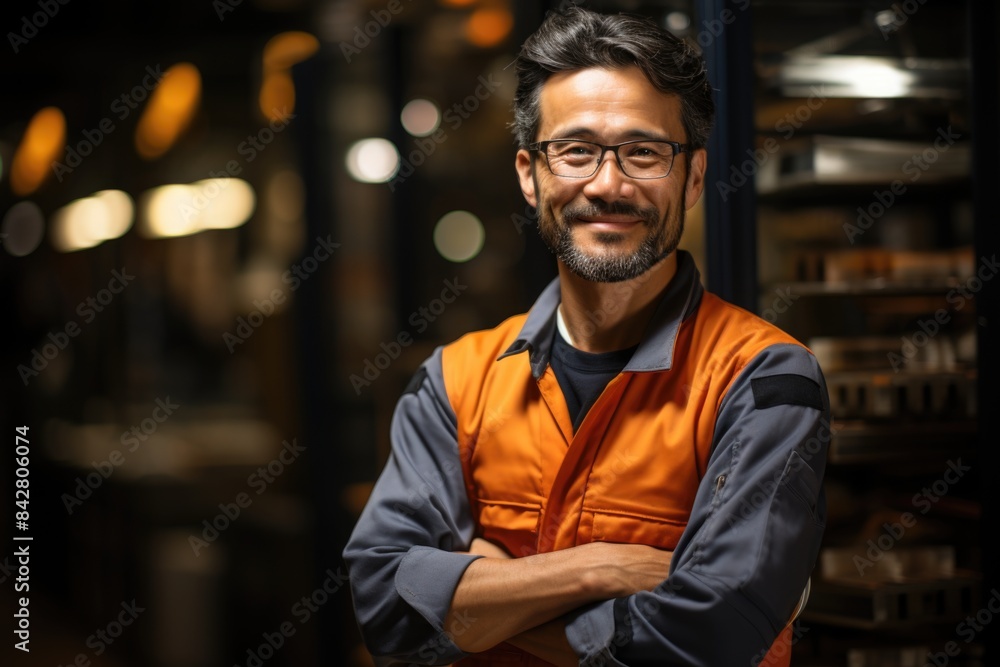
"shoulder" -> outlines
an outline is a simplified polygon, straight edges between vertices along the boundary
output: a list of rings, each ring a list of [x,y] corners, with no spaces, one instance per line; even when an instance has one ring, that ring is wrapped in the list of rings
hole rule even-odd
[[[741,369],[765,350],[773,346],[787,347],[789,355],[812,357],[811,351],[797,339],[768,321],[711,293],[705,292],[692,325],[697,345],[709,348],[714,355],[721,354],[736,361],[736,369]]]
[[[789,334],[766,320],[709,292],[705,292],[698,310],[698,323],[703,329],[714,332],[719,336],[738,344],[751,345],[755,343],[786,343],[805,347]]]
[[[715,295],[705,292],[696,315],[690,320],[692,355],[701,360],[699,366],[702,370],[716,376],[727,385],[723,394],[740,385],[753,379],[773,375],[796,375],[806,377],[819,386],[824,386],[821,370],[812,352],[794,337],[766,320]]]
[[[526,312],[508,318],[494,328],[475,331],[466,334],[444,347],[443,354],[445,363],[466,363],[479,364],[492,362],[504,352],[516,340],[527,317]]]
[[[479,395],[498,365],[497,360],[517,340],[528,314],[519,314],[509,318],[493,328],[468,333],[451,343],[444,346],[441,353],[441,372],[445,391],[452,407],[456,413],[461,413],[463,409],[475,405],[475,397]]]

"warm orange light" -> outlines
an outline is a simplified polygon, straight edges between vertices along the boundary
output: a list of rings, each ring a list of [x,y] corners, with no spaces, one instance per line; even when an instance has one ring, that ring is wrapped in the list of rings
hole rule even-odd
[[[164,154],[188,127],[197,109],[201,94],[201,78],[198,69],[190,63],[179,63],[166,71],[150,98],[149,102],[139,122],[136,132],[136,149],[142,158],[155,159]]]
[[[39,188],[51,172],[52,163],[61,157],[65,146],[66,130],[66,122],[63,114],[57,107],[47,107],[38,111],[31,120],[13,159],[10,174],[11,191],[18,196],[26,196]]]
[[[263,80],[259,96],[259,104],[261,111],[269,121],[284,121],[294,109],[296,92],[292,78],[288,70],[280,70],[266,73]]]
[[[319,48],[319,42],[317,38],[309,33],[298,31],[292,31],[279,34],[271,38],[264,47],[263,54],[263,64],[265,73],[276,70],[285,70],[315,54]]]
[[[504,40],[513,28],[513,18],[509,10],[494,8],[483,8],[475,11],[470,15],[465,27],[465,34],[470,43],[476,46],[485,48],[496,46]]]
[[[455,8],[463,8],[468,7],[474,4],[476,0],[439,0],[440,4],[446,7]]]
[[[265,46],[262,54],[263,68],[263,78],[259,95],[259,107],[264,116],[271,121],[283,121],[295,109],[295,88],[290,72],[292,66],[314,55],[319,48],[319,40],[309,33],[298,31],[290,31],[273,36]]]

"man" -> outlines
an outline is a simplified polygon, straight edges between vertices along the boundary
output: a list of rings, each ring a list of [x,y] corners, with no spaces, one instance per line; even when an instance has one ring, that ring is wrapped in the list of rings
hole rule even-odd
[[[559,275],[527,313],[438,349],[419,370],[399,401],[392,425],[393,451],[345,551],[357,613],[368,649],[384,663],[499,665],[637,664],[726,666],[758,664],[771,647],[767,664],[787,664],[792,617],[818,553],[826,510],[821,484],[829,435],[828,400],[821,372],[808,350],[766,322],[703,291],[690,255],[676,250],[686,211],[705,188],[706,144],[714,110],[703,61],[682,42],[647,21],[574,9],[549,16],[519,54],[514,129],[520,146],[515,165],[524,197],[538,211],[541,236],[557,256]]]

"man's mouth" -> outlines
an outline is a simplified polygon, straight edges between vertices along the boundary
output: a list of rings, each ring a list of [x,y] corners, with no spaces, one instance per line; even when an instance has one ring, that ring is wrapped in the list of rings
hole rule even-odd
[[[596,216],[579,216],[574,219],[577,223],[584,224],[589,228],[598,231],[625,231],[642,224],[642,220],[634,217],[615,215],[600,215]]]

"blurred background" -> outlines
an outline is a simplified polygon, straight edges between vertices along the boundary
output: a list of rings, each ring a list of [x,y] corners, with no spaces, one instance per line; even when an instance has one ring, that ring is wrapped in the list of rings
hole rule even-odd
[[[415,368],[436,346],[525,310],[556,271],[516,186],[509,122],[517,47],[559,3],[515,0],[36,0],[5,3],[0,132],[0,283],[6,304],[2,420],[12,451],[3,458],[0,581],[7,665],[371,665],[358,638],[340,552],[388,452],[388,423],[396,400]],[[999,617],[995,432],[985,421],[996,406],[997,204],[998,13],[994,2],[927,0],[589,0],[574,4],[649,16],[705,52],[719,105],[706,193],[688,219],[683,246],[694,254],[709,288],[790,331],[815,351],[827,374],[835,420],[828,473],[829,523],[809,606],[798,626],[794,665],[1000,665],[995,646]],[[30,627],[30,654],[15,650],[18,626]],[[14,554],[28,545],[27,572]]]

